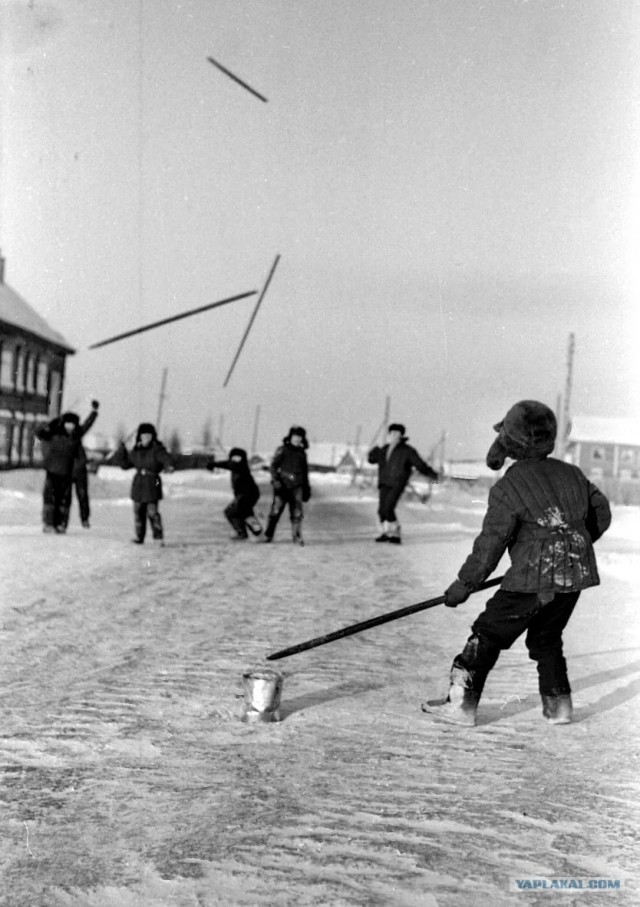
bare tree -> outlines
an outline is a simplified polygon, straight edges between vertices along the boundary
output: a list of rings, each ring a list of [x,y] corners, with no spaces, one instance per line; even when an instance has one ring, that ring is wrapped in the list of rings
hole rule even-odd
[[[168,445],[169,453],[173,455],[177,455],[181,454],[182,450],[182,443],[180,435],[177,429],[173,429],[169,438]]]
[[[211,417],[209,417],[205,423],[202,430],[202,446],[205,451],[208,451],[212,449],[214,440],[213,436],[212,423]]]

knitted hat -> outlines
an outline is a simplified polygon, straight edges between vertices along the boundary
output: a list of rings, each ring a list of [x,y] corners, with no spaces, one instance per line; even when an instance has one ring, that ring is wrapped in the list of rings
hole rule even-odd
[[[76,426],[78,426],[80,421],[78,415],[72,412],[66,412],[61,416],[60,421],[62,424],[67,423],[72,423]]]
[[[491,469],[497,470],[501,469],[507,456],[514,460],[531,459],[543,459],[553,451],[557,432],[556,418],[552,410],[544,404],[534,400],[523,400],[511,407],[502,421],[493,426],[499,434],[488,452],[486,462]]]
[[[387,432],[393,432],[391,431],[399,432],[401,436],[405,437],[405,426],[400,423],[392,423],[387,427]]]

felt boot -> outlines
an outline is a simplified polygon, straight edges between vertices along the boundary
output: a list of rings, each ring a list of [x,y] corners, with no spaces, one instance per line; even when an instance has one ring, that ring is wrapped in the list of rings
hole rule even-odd
[[[549,695],[541,694],[543,710],[543,715],[549,724],[566,724],[571,723],[573,710],[571,694]]]
[[[476,716],[480,695],[474,691],[455,684],[451,684],[448,696],[443,700],[430,700],[422,704],[422,711],[449,723],[466,726],[475,726]]]

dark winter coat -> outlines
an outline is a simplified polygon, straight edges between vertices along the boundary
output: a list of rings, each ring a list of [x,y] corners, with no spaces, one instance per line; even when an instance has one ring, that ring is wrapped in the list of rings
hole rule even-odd
[[[607,498],[585,476],[578,467],[552,458],[517,460],[490,490],[487,511],[480,534],[475,540],[472,551],[459,573],[459,578],[474,590],[495,570],[505,550],[509,551],[511,563],[502,583],[502,589],[516,592],[561,593],[578,591],[599,583],[593,544],[610,526],[611,515]]]
[[[396,444],[389,455],[389,444],[379,447],[375,447],[368,453],[368,463],[378,464],[378,488],[386,487],[395,489],[400,494],[409,481],[413,469],[430,479],[437,481],[438,475],[419,455],[417,450],[402,440]]]
[[[86,452],[80,440],[84,437],[91,428],[95,422],[98,416],[98,412],[95,408],[83,423],[75,430],[74,435],[79,441],[78,453],[74,460],[73,467],[73,477],[81,476],[86,473],[87,465],[87,459]]]
[[[124,445],[120,446],[117,456],[118,465],[124,469],[135,468],[136,472],[131,487],[131,499],[137,503],[155,503],[163,498],[160,472],[170,464],[170,455],[162,443],[155,438],[147,448],[137,443],[132,450],[128,451]]]
[[[60,419],[56,418],[46,425],[36,430],[35,434],[43,442],[43,465],[45,470],[52,475],[71,477],[73,469],[74,460],[78,455],[81,444],[79,438],[75,432],[68,434],[64,428]]]
[[[228,460],[211,462],[210,468],[221,468],[231,471],[231,482],[233,493],[236,498],[241,498],[253,507],[260,497],[260,491],[251,473],[244,450],[239,454],[240,449],[231,449]],[[242,457],[239,461],[230,458],[237,455]]]
[[[272,460],[270,469],[275,492],[282,488],[288,491],[301,488],[303,492],[303,500],[308,500],[310,496],[310,489],[308,473],[308,464],[305,449],[301,447],[297,447],[286,441],[277,449]]]

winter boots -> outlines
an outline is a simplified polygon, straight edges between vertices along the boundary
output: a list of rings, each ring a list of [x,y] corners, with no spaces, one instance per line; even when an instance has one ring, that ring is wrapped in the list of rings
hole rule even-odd
[[[265,543],[271,543],[273,539],[278,521],[279,517],[271,515],[269,515],[267,525],[262,541]]]
[[[382,521],[381,526],[381,534],[374,540],[377,542],[387,542],[395,544],[401,544],[400,524],[397,522]]]
[[[380,535],[374,540],[378,543],[387,542],[389,539],[388,531],[389,525],[387,521],[380,522]]]
[[[573,710],[571,694],[549,695],[541,694],[543,710],[543,715],[549,724],[566,724],[571,723]]]
[[[292,539],[293,543],[304,547],[304,541],[302,537],[301,526],[301,522],[297,520],[292,522]]]
[[[401,544],[401,540],[400,525],[398,522],[390,522],[389,525],[388,538],[388,542],[394,544]]]
[[[480,695],[474,691],[452,683],[450,687],[448,697],[444,700],[430,700],[422,704],[422,711],[449,723],[465,726],[475,726],[476,716]]]
[[[252,534],[257,537],[263,532],[263,528],[258,517],[254,514],[246,518],[245,523],[246,526]]]

